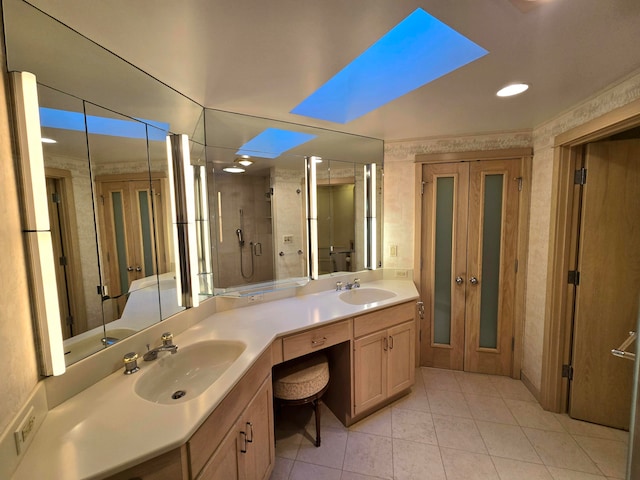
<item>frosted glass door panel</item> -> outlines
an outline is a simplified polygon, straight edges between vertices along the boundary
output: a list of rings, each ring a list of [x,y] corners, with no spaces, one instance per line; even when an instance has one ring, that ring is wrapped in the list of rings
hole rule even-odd
[[[451,334],[452,262],[453,242],[454,201],[454,177],[441,177],[436,180],[435,252],[434,266],[435,270],[434,281],[434,300],[433,341],[437,344],[450,344]]]

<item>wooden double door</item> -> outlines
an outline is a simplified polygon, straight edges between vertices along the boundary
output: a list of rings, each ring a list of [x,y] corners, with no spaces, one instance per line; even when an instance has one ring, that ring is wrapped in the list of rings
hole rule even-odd
[[[422,258],[421,279],[425,312],[421,327],[421,365],[491,374],[512,375],[516,294],[519,199],[522,184],[520,159],[430,164],[422,166]]]

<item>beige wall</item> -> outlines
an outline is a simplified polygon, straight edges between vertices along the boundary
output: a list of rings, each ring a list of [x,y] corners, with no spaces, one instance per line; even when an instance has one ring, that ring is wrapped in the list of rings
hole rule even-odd
[[[553,150],[552,146],[555,136],[634,100],[640,98],[640,72],[617,83],[555,118],[537,127],[531,132],[510,132],[485,135],[438,138],[385,143],[384,211],[384,268],[414,268],[415,192],[415,167],[413,163],[416,154],[501,149],[505,148],[534,146],[532,180],[532,192],[529,234],[530,240],[528,266],[523,363],[522,371],[536,388],[540,388],[543,347],[544,318],[548,256]],[[398,257],[389,257],[389,245],[398,245]]]
[[[25,255],[22,240],[20,218],[9,117],[10,99],[7,74],[3,66],[0,84],[0,157],[2,161],[0,173],[0,286],[0,337],[2,346],[0,350],[0,365],[2,365],[2,395],[0,395],[0,433],[4,430],[16,414],[38,381],[36,358],[32,329],[25,263]],[[4,55],[3,35],[0,31],[0,57]],[[5,58],[0,58],[0,62],[5,66]]]

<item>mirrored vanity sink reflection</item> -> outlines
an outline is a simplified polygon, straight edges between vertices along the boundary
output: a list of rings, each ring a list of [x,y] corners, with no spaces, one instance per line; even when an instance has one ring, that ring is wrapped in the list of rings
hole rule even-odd
[[[395,297],[396,293],[388,290],[373,288],[354,288],[339,294],[339,299],[346,303],[353,305],[363,305],[377,302],[389,299]]]
[[[175,355],[165,352],[161,353],[157,360],[139,363],[141,370],[135,386],[135,391],[138,396],[153,403],[170,404],[181,403],[195,398],[201,394],[221,376],[245,350],[247,345],[242,342],[213,340],[200,342],[179,349]]]

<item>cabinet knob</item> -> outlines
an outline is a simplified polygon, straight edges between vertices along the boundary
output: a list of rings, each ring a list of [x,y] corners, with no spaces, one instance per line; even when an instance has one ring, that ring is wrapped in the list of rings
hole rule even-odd
[[[477,285],[479,283],[477,278],[474,276],[473,275],[470,279],[470,283],[473,285]]]

